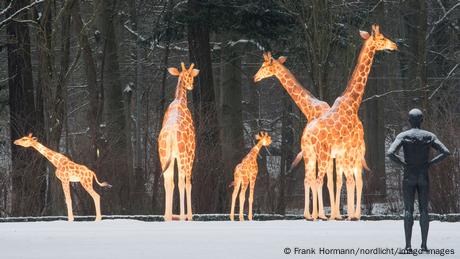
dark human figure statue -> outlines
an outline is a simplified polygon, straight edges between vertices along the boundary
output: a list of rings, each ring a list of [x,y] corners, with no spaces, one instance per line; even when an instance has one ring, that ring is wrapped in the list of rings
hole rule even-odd
[[[450,154],[449,150],[438,139],[433,133],[420,129],[421,124],[423,120],[423,113],[418,109],[412,109],[409,113],[409,121],[412,128],[399,134],[391,145],[387,153],[390,159],[404,166],[403,189],[404,211],[404,221],[405,239],[406,245],[405,250],[411,252],[411,239],[412,233],[415,193],[418,193],[421,232],[422,236],[422,242],[421,247],[422,251],[427,252],[427,238],[429,227],[428,205],[429,195],[429,179],[428,170],[430,166],[441,161]],[[431,147],[437,150],[439,154],[429,161],[429,155]],[[403,147],[404,157],[398,156],[398,150]]]

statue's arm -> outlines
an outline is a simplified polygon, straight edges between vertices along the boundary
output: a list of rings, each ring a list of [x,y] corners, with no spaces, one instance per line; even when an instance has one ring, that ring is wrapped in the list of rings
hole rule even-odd
[[[402,136],[400,135],[398,135],[395,140],[391,145],[387,152],[387,156],[393,161],[401,165],[407,165],[403,158],[396,154],[399,152],[399,151],[403,143],[402,140]]]
[[[438,151],[439,153],[437,156],[432,159],[429,163],[429,165],[432,165],[437,163],[441,161],[451,154],[450,153],[450,152],[442,142],[435,136],[432,143],[432,147]]]

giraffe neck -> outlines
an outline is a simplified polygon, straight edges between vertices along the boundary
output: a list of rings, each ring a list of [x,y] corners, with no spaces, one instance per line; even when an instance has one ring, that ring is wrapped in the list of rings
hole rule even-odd
[[[262,146],[262,142],[260,140],[250,151],[248,155],[248,158],[251,159],[257,159],[257,155],[258,155]]]
[[[315,116],[314,111],[314,107],[319,100],[316,98],[298,82],[294,75],[282,64],[277,64],[275,75],[279,80],[284,88],[288,93],[301,111],[306,117],[308,121],[313,120]]]
[[[175,100],[185,101],[183,102],[187,103],[187,96],[186,87],[185,89],[183,81],[179,76],[178,82],[176,88],[175,96]]]
[[[42,144],[38,142],[37,142],[31,146],[35,149],[46,158],[57,168],[59,167],[59,159],[55,159],[55,157],[57,153],[54,151],[48,148]]]
[[[342,95],[342,99],[344,103],[351,104],[352,110],[357,113],[363,97],[369,73],[372,66],[373,61],[375,53],[375,47],[371,45],[371,40],[366,40],[359,54],[357,63],[351,77],[345,90]]]

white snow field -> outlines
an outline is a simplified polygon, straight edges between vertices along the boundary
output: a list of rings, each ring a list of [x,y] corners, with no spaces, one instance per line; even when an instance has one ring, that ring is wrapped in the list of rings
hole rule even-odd
[[[227,221],[199,222],[147,222],[132,220],[104,220],[100,222],[75,222],[69,223],[64,221],[17,223],[0,223],[0,258],[5,259],[24,258],[65,259],[82,258],[89,259],[108,258],[112,259],[125,258],[131,259],[144,258],[153,259],[188,258],[230,258],[234,259],[245,258],[348,258],[356,257],[367,258],[413,258],[413,255],[367,254],[384,249],[399,248],[403,246],[403,221],[318,221],[314,222],[301,220],[275,221],[231,222]],[[442,257],[459,258],[460,250],[460,223],[453,223],[433,221],[430,226],[429,247],[440,252],[442,248],[456,254]],[[420,232],[417,220],[414,225],[413,247],[420,247]],[[356,250],[347,252],[352,254],[358,249],[365,249],[360,254],[337,255],[341,248]],[[441,256],[422,254],[421,258],[440,258]],[[302,249],[311,254],[294,254]],[[321,248],[329,249],[320,253]],[[313,249],[316,254],[312,255]]]

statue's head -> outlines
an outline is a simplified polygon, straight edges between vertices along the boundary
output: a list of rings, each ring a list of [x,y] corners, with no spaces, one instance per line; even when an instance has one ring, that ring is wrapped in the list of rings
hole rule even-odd
[[[258,71],[254,76],[254,82],[257,82],[261,80],[272,76],[275,75],[276,71],[276,66],[282,64],[286,61],[287,57],[281,56],[277,59],[273,58],[270,52],[265,52],[263,55],[264,61],[262,65]]]
[[[31,132],[28,136],[25,136],[21,138],[14,141],[14,144],[17,145],[25,147],[29,147],[33,145],[33,144],[37,142],[37,138],[32,136]]]
[[[372,30],[371,34],[365,31],[360,31],[360,35],[366,42],[371,49],[374,48],[376,52],[377,51],[386,50],[397,50],[398,48],[396,44],[392,41],[386,38],[380,31],[379,25],[374,24],[373,26],[372,24]]]
[[[269,146],[272,142],[271,138],[267,132],[262,132],[264,131],[260,132],[257,136],[256,134],[256,139],[264,146]]]
[[[422,111],[416,108],[412,109],[411,109],[408,114],[410,125],[411,123],[412,128],[420,128],[421,124],[423,121],[423,115]]]
[[[194,65],[193,62],[187,70],[185,66],[185,65],[182,61],[181,64],[181,70],[180,72],[177,68],[173,67],[168,68],[168,71],[171,75],[179,77],[179,80],[183,83],[182,86],[186,88],[185,89],[190,91],[193,90],[194,77],[198,76],[199,71],[198,69],[194,69]]]

